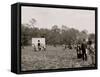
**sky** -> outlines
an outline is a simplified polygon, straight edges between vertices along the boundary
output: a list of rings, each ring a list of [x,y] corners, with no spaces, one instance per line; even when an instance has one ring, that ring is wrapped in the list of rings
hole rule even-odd
[[[80,30],[78,31],[87,30],[89,34],[90,33],[95,33],[95,11],[91,10],[87,10],[71,9],[66,9],[56,8],[52,8],[36,7],[26,6],[22,6],[21,9],[21,17],[22,15],[21,19],[22,17],[21,22],[21,24],[25,24],[29,23],[29,21],[33,18],[36,20],[35,27],[42,28],[46,28],[50,29],[53,27],[51,26],[57,25],[60,29],[62,25],[65,25],[70,28],[74,28]]]

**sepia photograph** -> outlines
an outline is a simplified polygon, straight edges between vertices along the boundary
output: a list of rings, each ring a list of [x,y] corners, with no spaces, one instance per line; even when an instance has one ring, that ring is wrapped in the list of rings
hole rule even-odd
[[[95,10],[76,9],[66,8],[60,8],[44,7],[22,6],[21,9],[21,71],[39,70],[54,69],[63,69],[72,68],[91,67],[95,67],[96,65],[96,57],[95,52],[96,54],[95,47],[96,49],[95,44],[96,44],[95,39],[96,36],[95,31]]]

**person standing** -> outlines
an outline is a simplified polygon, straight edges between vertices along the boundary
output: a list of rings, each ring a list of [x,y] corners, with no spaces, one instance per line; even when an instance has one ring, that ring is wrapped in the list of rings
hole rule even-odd
[[[91,61],[92,59],[91,65],[94,65],[95,63],[95,49],[94,45],[90,39],[88,42],[88,48],[90,57],[91,55]]]
[[[38,39],[38,50],[41,51],[40,39],[39,41]]]
[[[81,45],[82,53],[82,57],[83,61],[87,61],[87,56],[86,52],[87,44],[85,39],[84,38]]]
[[[82,58],[81,48],[81,44],[79,43],[78,42],[76,49],[77,53],[77,57],[78,59]]]

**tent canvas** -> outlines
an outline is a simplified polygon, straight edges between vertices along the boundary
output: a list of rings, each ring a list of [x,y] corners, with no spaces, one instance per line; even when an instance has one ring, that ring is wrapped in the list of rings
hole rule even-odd
[[[32,46],[36,46],[37,48],[38,44],[38,40],[40,40],[41,46],[42,44],[45,48],[45,38],[32,38]]]

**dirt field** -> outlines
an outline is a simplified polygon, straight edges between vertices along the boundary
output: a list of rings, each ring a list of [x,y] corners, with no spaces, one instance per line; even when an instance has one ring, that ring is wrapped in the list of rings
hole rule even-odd
[[[90,62],[91,62],[90,57],[88,61],[84,62],[80,59],[77,59],[77,55],[75,49],[69,50],[71,49],[66,49],[65,52],[61,46],[55,47],[51,46],[47,46],[46,51],[36,51],[38,52],[34,51],[34,50],[32,46],[27,46],[22,49],[21,63],[21,67],[22,71],[31,70],[36,70],[40,69],[38,70],[47,69],[52,69],[65,68],[82,67],[89,66]]]

